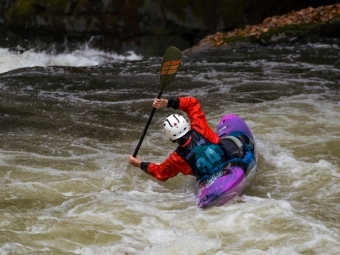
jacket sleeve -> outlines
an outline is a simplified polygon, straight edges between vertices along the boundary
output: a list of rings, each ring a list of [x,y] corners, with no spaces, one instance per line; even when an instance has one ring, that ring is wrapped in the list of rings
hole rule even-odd
[[[198,100],[196,98],[190,97],[180,97],[179,100],[179,109],[186,112],[190,120],[190,124],[191,128],[197,131],[205,137],[205,138],[214,143],[218,143],[220,139],[216,133],[209,126],[204,113],[202,110]]]
[[[150,163],[148,164],[146,172],[150,175],[162,181],[165,181],[175,176],[180,172],[185,175],[193,175],[192,171],[189,165],[175,152],[174,152],[169,155],[169,156],[164,162],[160,164]]]
[[[179,97],[181,98],[169,100],[168,107],[181,110],[186,112],[190,120],[190,124],[192,129],[194,129],[203,135],[207,139],[212,142],[215,143],[219,142],[219,138],[217,134],[210,128],[204,114],[198,101],[196,98],[188,97]],[[186,175],[194,175],[191,168],[186,161],[184,161],[176,152],[172,152],[169,156],[164,162],[159,164],[146,162],[142,162],[141,169],[150,175],[162,181],[165,181],[175,176],[179,173]]]

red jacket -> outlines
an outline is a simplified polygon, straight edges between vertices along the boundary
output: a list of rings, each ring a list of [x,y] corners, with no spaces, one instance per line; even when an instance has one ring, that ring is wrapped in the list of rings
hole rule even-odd
[[[218,136],[209,126],[204,113],[201,109],[201,106],[196,98],[186,97],[179,98],[180,103],[178,109],[186,112],[190,120],[191,129],[194,129],[210,141],[217,144],[220,140]],[[147,173],[162,181],[165,181],[175,176],[180,172],[185,175],[194,175],[191,168],[186,161],[184,161],[174,150],[168,157],[164,162],[160,164],[150,163],[147,168]]]

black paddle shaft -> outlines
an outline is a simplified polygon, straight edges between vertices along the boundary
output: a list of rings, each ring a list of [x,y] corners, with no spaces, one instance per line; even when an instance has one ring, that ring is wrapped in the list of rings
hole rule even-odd
[[[145,136],[147,132],[149,126],[151,122],[153,117],[156,110],[156,108],[153,108],[148,120],[144,129],[142,133],[141,137],[137,146],[133,154],[133,157],[137,157],[135,156],[137,155],[142,143]],[[160,91],[158,95],[157,99],[160,99],[162,94],[162,91]]]
[[[162,95],[163,90],[173,81],[176,75],[182,59],[182,53],[176,48],[172,46],[170,46],[167,50],[163,58],[160,74],[160,81],[161,89],[158,95],[157,99],[160,99]],[[147,131],[156,110],[156,108],[153,108],[145,127],[142,133],[142,135],[136,148],[133,154],[133,157],[136,157]]]

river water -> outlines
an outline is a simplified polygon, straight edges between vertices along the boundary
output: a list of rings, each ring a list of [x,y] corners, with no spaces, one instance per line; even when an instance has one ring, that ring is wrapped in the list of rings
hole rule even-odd
[[[197,207],[193,192],[195,177],[179,175],[164,183],[127,164],[128,155],[133,153],[151,111],[151,104],[159,91],[159,76],[161,57],[138,56],[131,52],[121,56],[84,47],[72,53],[51,54],[28,51],[17,53],[1,48],[0,64],[0,254],[115,254],[119,255],[230,254],[340,254],[340,232],[339,228],[340,210],[340,105],[339,101],[340,57],[340,44],[338,40],[322,40],[310,42],[266,46],[256,45],[223,46],[193,54],[183,55],[183,63],[172,85],[164,91],[164,98],[186,95],[198,97],[210,123],[215,129],[221,116],[229,112],[243,117],[253,131],[259,151],[258,173],[243,195],[223,206],[204,210]],[[138,154],[146,161],[162,162],[175,146],[165,138],[162,128],[163,120],[173,109],[157,110]]]

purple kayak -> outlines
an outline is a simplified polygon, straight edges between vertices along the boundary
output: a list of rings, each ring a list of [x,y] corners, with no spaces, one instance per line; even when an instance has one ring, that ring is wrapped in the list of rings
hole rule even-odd
[[[250,129],[243,119],[236,115],[229,114],[222,117],[217,128],[217,133],[220,137],[222,139],[228,138],[229,139],[234,137],[242,141],[244,152],[243,156],[240,158],[235,158],[225,163],[225,165],[222,169],[213,171],[212,173],[201,178],[197,183],[195,187],[195,195],[198,202],[198,207],[203,208],[207,208],[213,206],[220,206],[231,200],[233,198],[243,193],[245,189],[250,183],[252,179],[255,175],[257,170],[257,154],[255,141]]]

